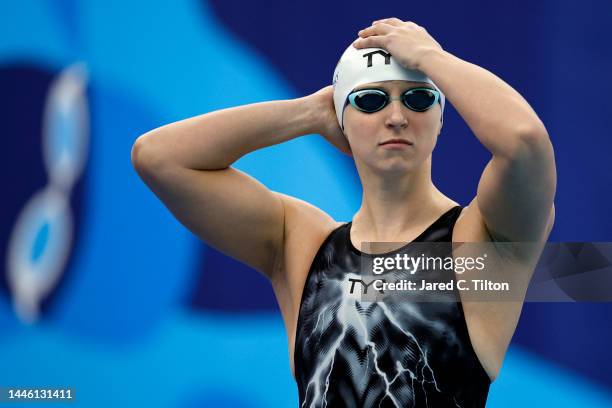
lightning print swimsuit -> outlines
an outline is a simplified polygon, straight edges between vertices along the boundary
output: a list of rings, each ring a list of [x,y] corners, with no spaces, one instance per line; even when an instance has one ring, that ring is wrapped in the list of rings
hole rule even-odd
[[[325,407],[457,407],[468,408],[485,407],[491,381],[472,347],[461,302],[456,300],[439,302],[362,302],[348,295],[346,281],[359,274],[360,260],[364,257],[383,256],[410,253],[410,244],[386,253],[374,255],[357,250],[350,241],[351,221],[333,230],[321,245],[314,259],[305,282],[298,316],[294,354],[295,372],[299,395],[300,407],[320,408]],[[442,215],[412,242],[451,242],[453,227],[463,207],[455,206]],[[447,279],[455,279],[454,271],[446,271]]]

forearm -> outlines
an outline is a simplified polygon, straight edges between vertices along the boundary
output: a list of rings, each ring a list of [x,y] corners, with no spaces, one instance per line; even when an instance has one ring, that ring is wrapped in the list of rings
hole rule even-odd
[[[423,56],[419,69],[432,79],[452,104],[482,144],[494,155],[505,155],[515,151],[518,142],[525,136],[529,137],[533,135],[546,137],[546,129],[537,115],[521,95],[505,82],[487,70],[476,65],[463,60],[443,50],[432,50]]]
[[[307,99],[303,98],[262,102],[215,111],[166,125],[153,130],[140,137],[135,146],[140,144],[145,149],[155,156],[154,160],[175,164],[188,168],[200,170],[210,170],[226,168],[244,155],[255,150],[290,140],[299,136],[316,132],[315,113]]]

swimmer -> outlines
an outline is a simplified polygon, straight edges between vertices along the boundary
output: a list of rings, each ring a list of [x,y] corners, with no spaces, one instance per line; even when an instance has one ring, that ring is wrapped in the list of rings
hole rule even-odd
[[[381,255],[360,251],[360,242],[547,242],[553,223],[556,174],[553,148],[545,126],[522,96],[496,75],[445,50],[422,26],[395,17],[376,21],[356,33],[357,39],[340,57],[330,84],[315,93],[294,99],[249,104],[203,114],[154,129],[139,137],[132,148],[132,163],[143,180],[182,224],[211,246],[259,271],[271,281],[287,330],[290,365],[297,384],[301,407],[366,407],[377,406],[484,407],[491,382],[497,377],[522,309],[522,302],[487,302],[359,303],[338,282],[359,278],[356,268],[361,258]],[[350,222],[338,221],[308,202],[267,188],[254,178],[232,167],[233,163],[250,152],[310,134],[319,134],[354,161],[363,189],[361,206]],[[483,170],[475,196],[465,208],[436,188],[431,178],[432,155],[443,126],[443,110],[448,100],[492,157]],[[528,283],[532,270],[525,267],[521,279]],[[405,252],[405,245],[383,255]],[[457,155],[457,171],[461,171],[461,157]]]

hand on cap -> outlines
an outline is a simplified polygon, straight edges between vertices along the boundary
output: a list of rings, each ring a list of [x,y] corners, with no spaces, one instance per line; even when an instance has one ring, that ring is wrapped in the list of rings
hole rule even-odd
[[[422,27],[413,22],[409,21],[405,22],[397,18],[393,17],[374,21],[372,25],[358,32],[359,38],[352,44],[356,48],[383,48],[393,55],[394,59],[408,69],[419,69],[422,56],[428,51],[433,50],[442,50],[440,44]]]

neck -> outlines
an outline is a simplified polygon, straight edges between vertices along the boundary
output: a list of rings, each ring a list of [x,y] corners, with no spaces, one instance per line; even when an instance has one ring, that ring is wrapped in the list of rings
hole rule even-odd
[[[399,174],[385,173],[370,171],[359,171],[363,187],[362,205],[353,218],[352,235],[358,237],[358,241],[384,242],[403,241],[410,241],[442,213],[456,203],[446,197],[436,188],[431,179],[431,155],[421,166],[411,171]]]

